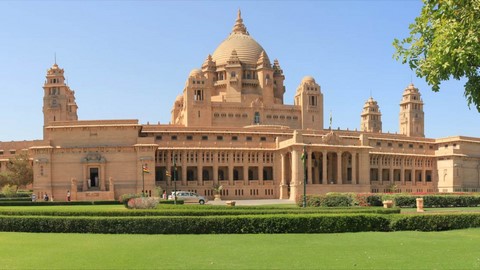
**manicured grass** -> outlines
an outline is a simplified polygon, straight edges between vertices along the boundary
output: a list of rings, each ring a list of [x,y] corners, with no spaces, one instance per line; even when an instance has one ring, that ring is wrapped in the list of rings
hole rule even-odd
[[[230,269],[476,269],[480,268],[480,253],[477,248],[480,238],[480,228],[454,231],[425,233],[418,232],[364,233],[322,234],[241,235],[113,235],[67,234],[0,233],[0,264],[2,269]]]

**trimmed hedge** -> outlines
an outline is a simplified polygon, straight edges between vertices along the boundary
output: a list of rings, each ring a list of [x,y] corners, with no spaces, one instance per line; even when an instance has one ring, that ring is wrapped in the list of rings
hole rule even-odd
[[[30,200],[26,201],[0,201],[0,207],[3,206],[48,206],[69,205],[117,205],[121,203],[118,201],[69,201],[71,202],[63,201],[52,201],[54,202],[48,201],[39,201],[33,202]]]
[[[348,215],[349,214],[396,214],[400,213],[400,209],[369,208],[352,208],[348,209],[342,208],[318,209],[282,209],[268,210],[260,208],[259,209],[239,208],[220,208],[216,208],[197,210],[191,208],[183,209],[174,208],[168,209],[146,210],[106,211],[83,211],[51,210],[33,211],[4,210],[0,208],[0,215],[21,216],[78,216],[119,217],[152,216],[182,217],[191,216],[215,216],[266,215],[272,214],[279,215],[291,215],[340,214]]]
[[[123,233],[134,234],[229,234],[282,233],[330,233],[372,231],[389,231],[389,219],[383,215],[366,215],[279,215],[245,216],[203,217],[130,217],[121,218],[103,217],[72,217],[18,216],[0,216],[0,231],[21,232],[90,233],[102,233],[119,234]]]
[[[307,206],[312,207],[339,207],[362,206],[382,206],[384,200],[393,200],[396,207],[411,208],[416,207],[416,199],[422,197],[424,198],[424,208],[443,207],[475,207],[480,205],[480,195],[470,195],[472,194],[462,195],[436,194],[428,195],[394,194],[381,194],[359,193],[329,193],[325,195],[307,195]],[[298,206],[302,206],[303,202],[303,196],[299,196],[296,201]]]
[[[80,233],[141,234],[226,234],[281,233],[333,233],[371,231],[402,231],[406,230],[429,231],[438,231],[480,227],[480,214],[455,214],[413,215],[395,216],[371,214],[339,215],[341,214],[329,215],[316,214],[312,215],[271,215],[237,216],[178,217],[67,217],[45,216],[0,216],[0,231],[21,232],[31,232]]]
[[[443,214],[421,215],[407,215],[397,216],[393,218],[390,227],[394,231],[414,230],[421,231],[439,231],[480,227],[480,214],[475,214]]]
[[[1,202],[10,201],[31,201],[31,198],[29,197],[4,197],[0,198],[0,204]]]

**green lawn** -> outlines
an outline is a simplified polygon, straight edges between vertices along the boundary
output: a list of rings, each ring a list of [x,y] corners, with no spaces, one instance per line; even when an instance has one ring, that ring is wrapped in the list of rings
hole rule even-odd
[[[478,246],[480,239],[480,228],[442,232],[428,232],[350,233],[336,234],[226,235],[114,235],[68,234],[0,233],[0,268],[5,269],[230,269],[480,269],[480,252]]]

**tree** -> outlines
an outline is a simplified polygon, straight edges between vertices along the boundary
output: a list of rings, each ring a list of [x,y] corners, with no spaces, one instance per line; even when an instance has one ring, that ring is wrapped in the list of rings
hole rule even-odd
[[[403,64],[408,63],[411,69],[415,71],[417,76],[425,79],[435,92],[439,92],[441,82],[452,78],[456,79],[467,78],[464,93],[469,107],[473,104],[480,113],[480,0],[423,0],[424,4],[421,13],[409,27],[410,31],[410,36],[401,40],[395,39],[393,43],[396,50],[394,58],[402,61]]]
[[[24,152],[19,154],[12,158],[7,162],[7,171],[0,176],[0,180],[2,185],[9,184],[14,185],[18,187],[22,187],[27,185],[33,183],[33,170],[32,166],[28,157],[28,153]]]

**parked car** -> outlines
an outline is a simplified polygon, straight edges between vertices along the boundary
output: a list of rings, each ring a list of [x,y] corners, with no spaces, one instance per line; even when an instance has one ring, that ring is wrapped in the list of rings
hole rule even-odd
[[[209,201],[208,200],[208,199],[198,194],[193,192],[183,191],[176,191],[177,196],[177,200],[182,200],[186,203],[198,203],[203,205],[204,204]],[[172,192],[171,195],[169,195],[168,199],[173,201],[175,192]]]

